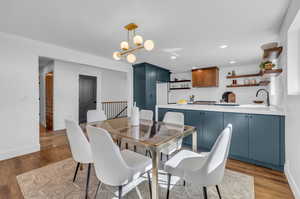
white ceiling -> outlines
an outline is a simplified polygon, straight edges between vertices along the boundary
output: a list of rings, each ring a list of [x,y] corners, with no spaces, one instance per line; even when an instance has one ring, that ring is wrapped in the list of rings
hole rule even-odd
[[[209,66],[213,65],[226,66],[230,60],[237,60],[236,66],[252,63],[258,63],[261,56],[260,44],[277,40],[280,27],[290,0],[191,0],[187,1],[181,0],[154,0],[150,1],[134,0],[30,0],[23,1],[16,0],[0,0],[0,31],[16,34],[38,40],[52,43],[66,47],[99,55],[112,59],[112,53],[119,48],[119,42],[127,38],[123,26],[131,22],[136,23],[141,27],[136,31],[145,38],[154,40],[156,46],[153,52],[139,52],[137,56],[138,62],[146,61],[176,71],[182,71],[190,69],[194,66]],[[179,56],[175,61],[170,59],[173,47]],[[226,43],[229,47],[221,50],[218,46]]]

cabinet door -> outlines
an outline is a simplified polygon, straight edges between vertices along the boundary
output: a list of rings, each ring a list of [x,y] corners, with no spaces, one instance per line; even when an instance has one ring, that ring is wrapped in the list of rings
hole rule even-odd
[[[190,111],[186,111],[185,118],[185,124],[188,125],[195,127],[197,131],[197,142],[198,148],[201,148],[201,143],[199,143],[202,132],[202,111],[198,111],[188,110]],[[185,142],[183,143],[189,146],[192,146],[192,135],[185,137],[183,142]]]
[[[136,64],[138,65],[134,65],[133,73],[134,79],[133,77],[134,91],[133,89],[134,100],[139,108],[144,109],[146,108],[146,98],[145,94],[146,82],[145,69],[144,65],[140,64]]]
[[[251,159],[265,163],[276,165],[279,165],[280,154],[279,149],[280,151],[280,142],[279,138],[280,126],[280,116],[262,115],[250,115],[249,124],[250,130],[249,135],[250,141],[249,154]]]
[[[230,157],[235,156],[245,158],[249,158],[249,119],[248,114],[232,113],[224,113],[224,128],[230,123],[233,127],[231,144],[230,151]]]
[[[211,68],[207,68],[197,69],[192,71],[192,83],[193,87],[218,87],[219,83],[219,69],[216,67],[209,67]]]
[[[167,70],[162,69],[158,68],[157,71],[157,81],[163,82],[167,82],[170,81],[170,72]]]
[[[152,66],[146,66],[146,103],[147,109],[155,111],[156,99],[156,68]]]
[[[213,112],[207,111],[203,113],[203,124],[202,129],[203,127],[202,139],[200,136],[200,145],[205,149],[211,150],[212,147],[220,133],[222,132],[223,128],[223,113],[219,112]]]

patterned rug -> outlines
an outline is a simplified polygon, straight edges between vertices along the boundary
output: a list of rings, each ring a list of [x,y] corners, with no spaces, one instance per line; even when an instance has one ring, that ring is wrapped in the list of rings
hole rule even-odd
[[[17,176],[17,179],[25,199],[77,199],[84,198],[85,194],[86,175],[87,171],[87,165],[85,165],[82,171],[79,170],[75,184],[72,181],[76,165],[76,163],[70,158],[41,168],[30,171]],[[254,199],[254,181],[253,177],[237,172],[226,170],[223,182],[220,186],[219,185],[223,199]],[[185,187],[183,185],[183,181],[176,177],[172,177],[170,195],[170,199],[204,198],[203,197],[202,189],[189,184]],[[150,198],[147,178],[146,175],[141,177],[138,183],[138,190],[134,189],[130,189],[130,184],[123,192],[128,193],[123,197],[126,199],[137,199],[141,198],[148,199]],[[117,192],[117,188],[103,185],[99,191],[96,199],[103,199],[118,198],[113,194]],[[163,171],[160,171],[159,177],[160,191],[160,198],[166,198],[166,183],[167,177]],[[95,192],[98,182],[94,172],[94,169],[92,168],[89,192],[89,198],[95,198]],[[208,199],[218,199],[217,191],[215,187],[208,187]]]

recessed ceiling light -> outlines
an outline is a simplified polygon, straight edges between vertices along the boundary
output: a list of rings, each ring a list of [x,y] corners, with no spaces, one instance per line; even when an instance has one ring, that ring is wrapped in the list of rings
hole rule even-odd
[[[224,49],[228,47],[228,45],[224,44],[225,45],[220,45],[219,48]]]
[[[174,55],[173,54],[170,58],[173,60],[177,59],[178,58]]]
[[[231,64],[235,64],[237,62],[233,60],[232,60],[228,62]]]

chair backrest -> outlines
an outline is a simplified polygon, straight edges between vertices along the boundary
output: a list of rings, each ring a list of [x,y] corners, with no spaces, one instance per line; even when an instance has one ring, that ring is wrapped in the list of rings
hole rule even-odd
[[[107,118],[103,110],[89,110],[87,113],[87,120],[88,124],[89,122],[102,121],[107,119]]]
[[[184,114],[179,112],[166,112],[164,116],[163,122],[173,124],[184,125]]]
[[[218,137],[211,150],[203,168],[209,177],[208,179],[211,181],[216,181],[219,182],[215,184],[217,184],[221,182],[224,175],[225,168],[227,159],[228,157],[230,146],[232,134],[232,126],[233,125],[229,124],[227,126],[221,133]]]
[[[140,114],[140,119],[147,120],[153,120],[153,111],[151,110],[141,110],[139,116]]]
[[[82,131],[80,127],[75,121],[69,120],[65,120],[66,129],[67,135],[69,142],[73,159],[77,162],[84,163],[92,163],[92,155],[90,145],[86,137]]]
[[[87,130],[90,141],[93,156],[94,164],[96,175],[100,181],[108,185],[115,186],[119,186],[128,183],[131,179],[133,173],[132,169],[128,167],[126,163],[122,157],[118,146],[114,143],[109,133],[105,129],[93,127],[91,126],[87,126]]]

